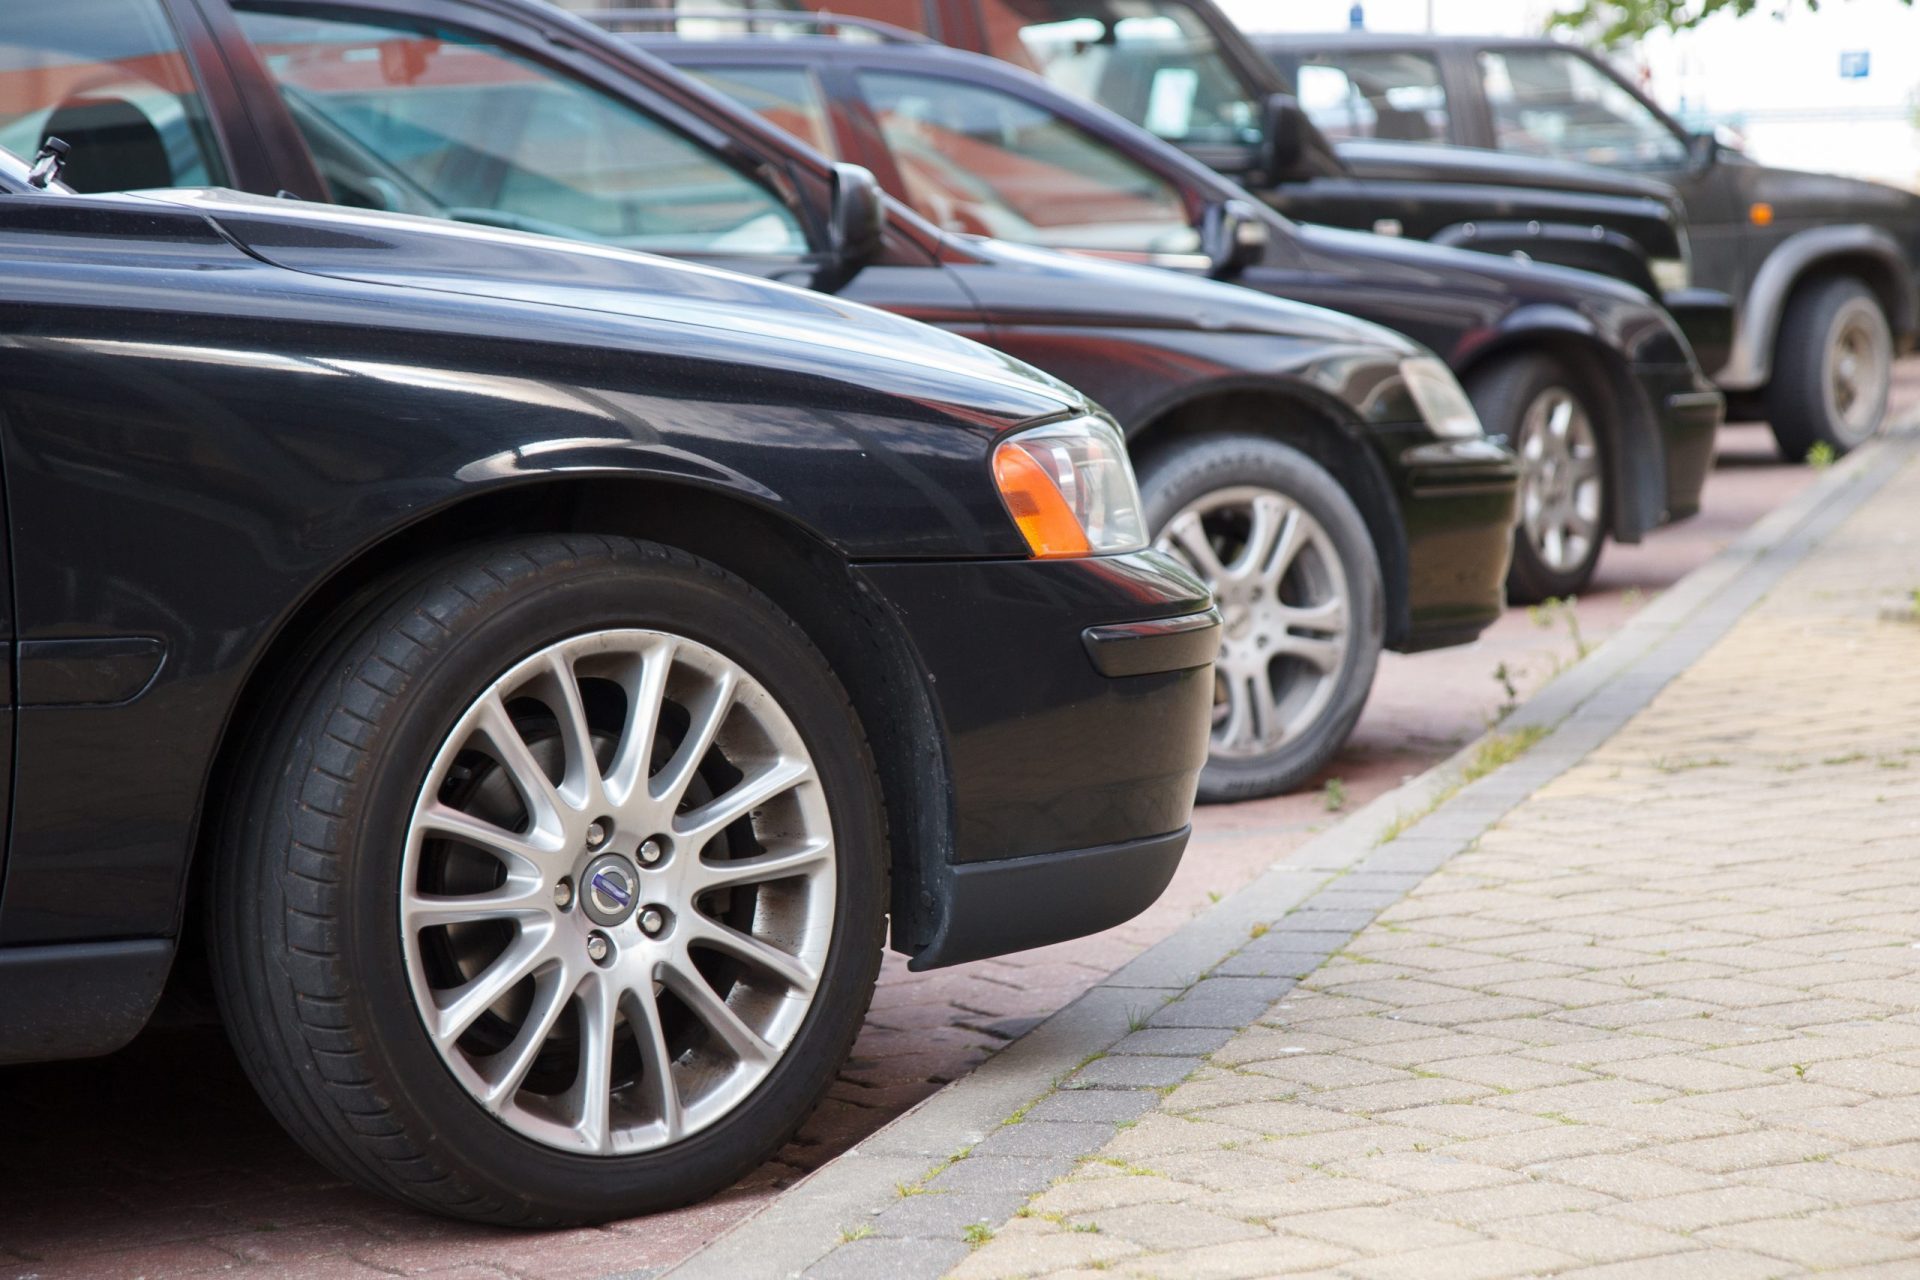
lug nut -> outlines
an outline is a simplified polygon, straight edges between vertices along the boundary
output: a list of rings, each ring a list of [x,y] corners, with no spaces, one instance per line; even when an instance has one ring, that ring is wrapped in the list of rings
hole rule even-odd
[[[642,931],[649,936],[657,936],[665,926],[666,921],[663,913],[657,908],[650,907],[643,909],[639,916],[639,924]]]
[[[606,826],[600,821],[594,821],[588,825],[586,833],[586,841],[589,848],[597,848],[604,844],[608,837]]]
[[[605,962],[610,954],[611,948],[609,941],[604,935],[598,932],[590,933],[586,941],[586,950],[589,958],[597,964]]]
[[[574,897],[574,889],[570,879],[563,879],[554,886],[554,899],[556,907],[565,911],[571,907]]]
[[[658,839],[649,838],[640,844],[636,852],[640,862],[650,866],[659,862],[663,855],[664,851]]]

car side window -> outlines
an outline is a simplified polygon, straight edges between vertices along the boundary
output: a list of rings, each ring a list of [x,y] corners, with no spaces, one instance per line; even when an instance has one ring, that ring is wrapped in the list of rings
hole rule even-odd
[[[1439,68],[1433,58],[1413,52],[1361,52],[1335,55],[1316,54],[1303,61],[1297,70],[1296,85],[1301,105],[1316,125],[1331,139],[1369,139],[1447,143],[1451,116]]]
[[[689,65],[679,68],[750,109],[828,157],[838,156],[824,97],[816,77],[809,68],[754,65]]]
[[[1685,162],[1687,146],[1644,102],[1576,53],[1549,49],[1482,50],[1479,65],[1499,150],[1618,167],[1665,167]]]
[[[92,192],[224,184],[226,175],[192,71],[159,0],[62,0],[58,3],[0,3],[0,147],[31,158],[49,135],[59,137],[72,147],[62,179],[77,191]]]
[[[991,54],[1039,73],[1061,90],[1100,104],[1174,143],[1199,146],[1252,145],[1260,141],[1260,111],[1230,66],[1205,22],[1180,0],[980,0]]]
[[[1188,253],[1200,245],[1179,192],[1168,182],[1075,125],[1031,103],[999,91],[928,75],[865,71],[858,78],[917,211],[947,229],[1051,247],[1138,253]]]
[[[274,78],[336,201],[352,205],[426,214],[662,252],[733,254],[801,254],[810,248],[797,215],[774,191],[661,120],[531,57],[465,30],[400,19],[346,19],[322,5],[235,5],[243,29]]]

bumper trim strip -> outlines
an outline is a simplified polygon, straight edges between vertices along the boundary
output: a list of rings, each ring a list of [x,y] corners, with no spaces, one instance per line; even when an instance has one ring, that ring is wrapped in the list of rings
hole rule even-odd
[[[1212,663],[1217,655],[1222,616],[1216,607],[1203,612],[1163,619],[1089,627],[1083,633],[1083,642],[1094,667],[1105,677],[1120,678],[1188,669]]]

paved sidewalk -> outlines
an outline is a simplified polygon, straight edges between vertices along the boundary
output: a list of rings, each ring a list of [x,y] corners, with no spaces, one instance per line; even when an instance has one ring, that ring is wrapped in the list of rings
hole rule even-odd
[[[1362,860],[1345,919],[1321,895],[1317,931],[1283,919],[1200,986],[1232,981],[1253,1025],[1235,1034],[1206,1030],[1221,1018],[1154,1015],[1143,1031],[1167,1057],[1103,1057],[980,1148],[1052,1154],[1047,1116],[1138,1117],[1010,1220],[969,1226],[955,1182],[953,1239],[977,1245],[951,1271],[956,1280],[1101,1274],[1177,1278],[1307,1274],[1375,1280],[1527,1276],[1757,1278],[1806,1274],[1920,1276],[1920,608],[1920,463],[1905,462],[1895,477],[1620,730],[1450,858],[1426,823]],[[1141,1114],[1141,1093],[1102,1086],[1147,1083],[1154,1063],[1170,1088]],[[857,1249],[840,1249],[820,1272],[857,1271]],[[1412,892],[1384,879],[1399,865]],[[1422,858],[1445,859],[1421,880]]]

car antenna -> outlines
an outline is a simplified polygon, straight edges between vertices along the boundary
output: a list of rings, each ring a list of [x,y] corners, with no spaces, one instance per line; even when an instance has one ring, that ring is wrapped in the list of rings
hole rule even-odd
[[[71,149],[70,144],[57,137],[49,136],[43,141],[28,175],[27,182],[36,189],[45,190],[51,182],[59,179]]]

